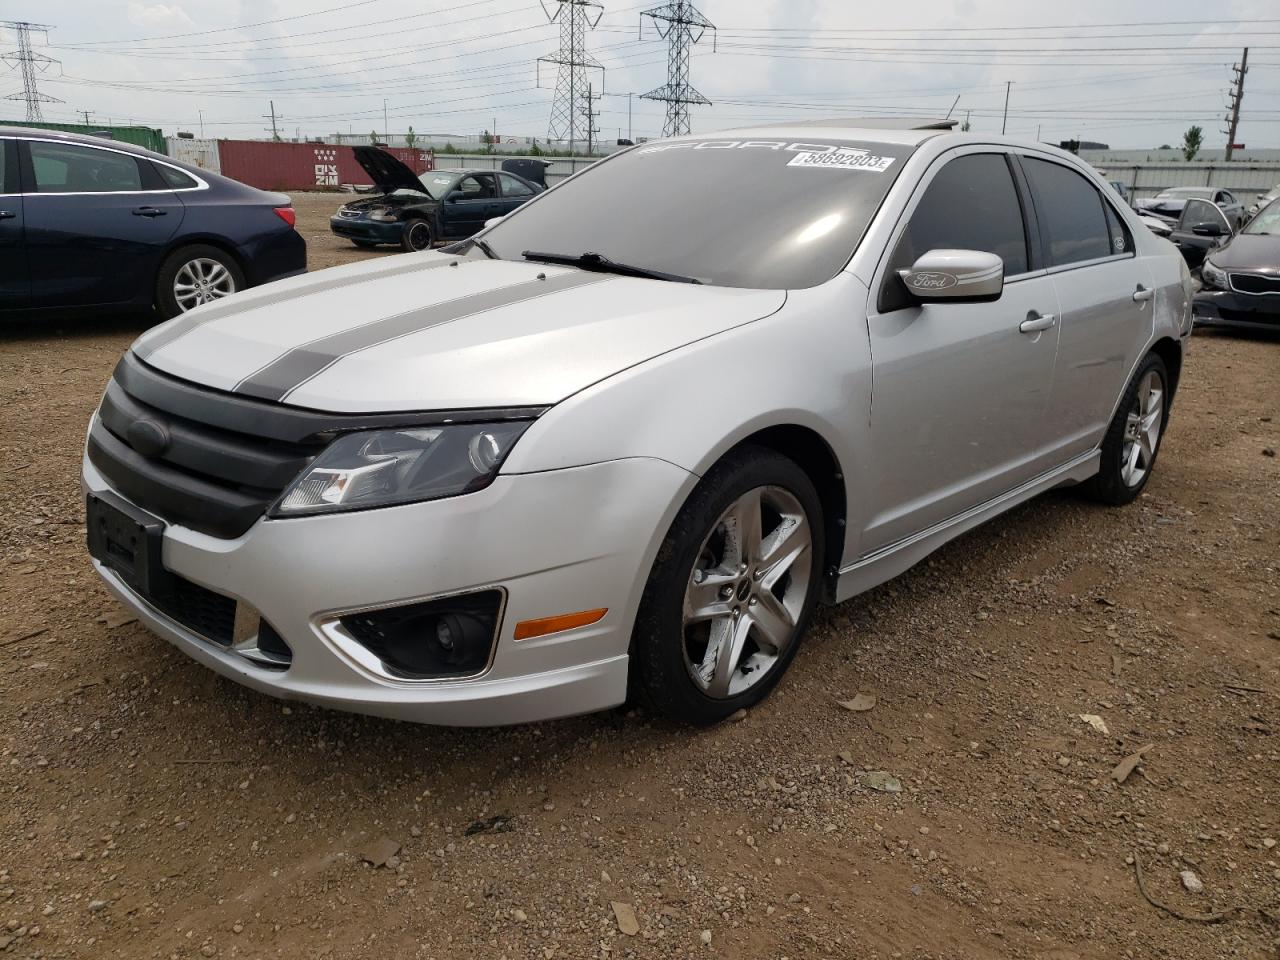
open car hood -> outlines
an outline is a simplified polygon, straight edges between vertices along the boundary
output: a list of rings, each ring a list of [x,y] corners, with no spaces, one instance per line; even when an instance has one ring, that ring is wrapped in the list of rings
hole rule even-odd
[[[369,175],[379,192],[389,193],[397,189],[408,189],[424,192],[423,186],[417,175],[407,166],[394,156],[383,149],[371,146],[358,146],[354,148],[355,158]]]

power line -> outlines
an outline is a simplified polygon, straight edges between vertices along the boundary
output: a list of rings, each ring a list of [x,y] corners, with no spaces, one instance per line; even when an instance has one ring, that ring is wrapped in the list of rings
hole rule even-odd
[[[64,103],[61,99],[38,92],[35,73],[46,71],[51,63],[56,65],[59,61],[33,51],[30,36],[33,31],[43,34],[47,40],[47,26],[23,21],[1,21],[0,26],[15,31],[17,35],[17,50],[0,55],[0,61],[20,70],[23,81],[23,91],[5,96],[6,100],[24,100],[26,107],[26,121],[37,122],[43,120],[41,103]]]
[[[651,19],[660,37],[668,41],[668,83],[642,95],[642,98],[667,103],[663,137],[685,136],[691,132],[689,109],[692,105],[710,106],[711,102],[691,85],[690,64],[691,48],[710,30],[714,33],[715,27],[689,0],[675,0],[641,14],[641,32],[644,16]]]

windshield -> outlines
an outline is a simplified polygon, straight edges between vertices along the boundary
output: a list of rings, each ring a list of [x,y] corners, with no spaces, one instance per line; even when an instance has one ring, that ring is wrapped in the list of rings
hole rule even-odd
[[[1274,200],[1259,211],[1240,232],[1244,234],[1267,235],[1280,235],[1280,200]]]
[[[595,253],[619,263],[723,286],[783,289],[811,287],[829,280],[845,266],[892,183],[915,147],[865,142],[806,143],[699,139],[661,142],[633,148],[597,164],[519,209],[484,235],[493,252],[503,259],[520,259],[527,250],[570,256]]]
[[[425,193],[434,199],[440,199],[448,193],[450,187],[458,178],[459,174],[455,172],[440,172],[422,174],[419,179],[423,185]]]

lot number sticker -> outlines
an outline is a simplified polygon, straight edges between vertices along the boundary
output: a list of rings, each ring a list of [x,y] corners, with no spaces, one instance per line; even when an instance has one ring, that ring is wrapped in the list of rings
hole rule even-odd
[[[828,169],[869,171],[880,173],[888,169],[894,161],[893,157],[877,156],[861,150],[837,150],[829,152],[802,152],[797,154],[786,164],[791,167],[823,168]]]

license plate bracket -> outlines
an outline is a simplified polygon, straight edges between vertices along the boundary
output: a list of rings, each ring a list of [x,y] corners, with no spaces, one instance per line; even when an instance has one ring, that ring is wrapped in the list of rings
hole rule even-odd
[[[136,592],[151,600],[163,600],[172,593],[172,575],[164,568],[161,557],[165,523],[108,492],[88,494],[86,505],[87,542],[89,553]]]

